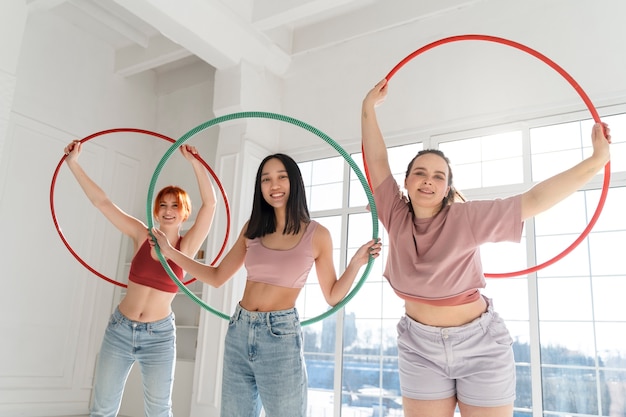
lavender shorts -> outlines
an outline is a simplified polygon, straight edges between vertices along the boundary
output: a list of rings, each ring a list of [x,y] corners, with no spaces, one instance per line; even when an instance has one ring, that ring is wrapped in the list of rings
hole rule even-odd
[[[488,310],[472,322],[458,327],[436,327],[424,325],[406,316],[401,319],[397,326],[400,383],[403,397],[420,400],[437,400],[456,396],[459,401],[468,405],[484,407],[491,407],[509,405],[514,402],[516,381],[515,365],[512,347],[512,339],[503,321],[493,309],[492,301],[487,298]]]

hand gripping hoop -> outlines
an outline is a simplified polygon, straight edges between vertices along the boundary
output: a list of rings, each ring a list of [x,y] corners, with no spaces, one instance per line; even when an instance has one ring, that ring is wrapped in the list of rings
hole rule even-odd
[[[108,277],[93,268],[76,253],[67,240],[62,232],[56,216],[56,212],[54,202],[54,194],[58,173],[65,160],[68,155],[63,155],[54,172],[52,179],[50,191],[50,207],[53,220],[56,229],[61,239],[66,247],[79,263],[97,276],[105,280],[118,286],[126,288],[127,284],[118,281]],[[215,181],[222,195],[226,209],[227,217],[227,225],[223,243],[217,255],[211,263],[214,264],[221,256],[227,244],[230,230],[230,209],[228,199],[220,181],[215,173],[212,169],[200,156],[196,155],[196,159],[200,161],[209,172]],[[100,136],[120,132],[144,134],[165,140],[172,143],[176,141],[175,140],[161,134],[142,129],[128,128],[115,128],[94,133],[79,141],[83,143]],[[193,278],[183,283],[187,285],[196,280]],[[151,211],[148,218],[152,218]]]
[[[157,179],[164,165],[175,150],[191,137],[203,130],[226,121],[245,118],[261,118],[277,120],[295,125],[309,131],[325,141],[339,153],[351,167],[360,180],[369,201],[374,239],[378,238],[378,219],[374,200],[366,179],[363,174],[349,154],[338,144],[323,132],[308,124],[288,116],[266,112],[239,112],[218,117],[208,121],[187,132],[167,150],[154,172],[149,188],[147,199],[147,214],[149,229],[153,227],[151,212],[153,195]],[[354,287],[340,302],[330,309],[319,315],[301,322],[302,327],[311,324],[330,316],[352,299],[366,280],[375,259],[371,255],[361,277]],[[157,245],[156,251],[162,265],[181,290],[204,309],[228,321],[230,316],[209,306],[186,288],[173,272],[163,256]]]
[[[515,48],[527,53],[535,57],[549,66],[562,76],[575,90],[584,102],[591,114],[595,122],[600,122],[600,118],[597,111],[588,96],[576,81],[562,68],[550,59],[542,54],[531,48],[516,42],[506,39],[487,35],[473,34],[453,36],[441,39],[426,45],[418,49],[407,56],[402,60],[390,71],[385,78],[388,82],[397,71],[414,58],[423,53],[429,50],[442,45],[454,42],[472,40],[487,41],[501,44]],[[605,165],[603,186],[597,208],[587,226],[575,241],[564,250],[551,259],[535,266],[522,270],[505,273],[484,273],[485,277],[490,278],[502,278],[518,276],[535,272],[548,266],[553,264],[567,255],[583,241],[589,233],[597,221],[605,203],[610,182],[610,161]],[[371,185],[368,169],[363,151],[364,170],[368,180],[368,184]]]

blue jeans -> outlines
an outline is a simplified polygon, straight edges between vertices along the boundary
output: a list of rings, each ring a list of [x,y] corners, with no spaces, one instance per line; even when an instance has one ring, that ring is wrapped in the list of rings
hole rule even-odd
[[[176,346],[175,322],[173,313],[164,319],[148,323],[136,322],[125,318],[117,308],[110,318],[103,340],[96,369],[94,388],[94,398],[90,417],[115,417],[119,410],[126,381],[134,361],[138,362],[141,370],[144,390],[144,401],[145,415],[151,417],[171,417],[171,398],[175,366]]]
[[[238,306],[230,320],[225,342],[222,390],[221,417],[258,417],[262,406],[267,417],[305,417],[307,405],[307,378],[302,345],[302,331],[296,309],[268,312],[248,311]]]

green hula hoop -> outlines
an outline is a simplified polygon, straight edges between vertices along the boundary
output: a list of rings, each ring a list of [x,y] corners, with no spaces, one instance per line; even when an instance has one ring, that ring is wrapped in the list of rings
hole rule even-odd
[[[378,238],[378,216],[373,196],[366,178],[348,153],[330,137],[316,128],[306,123],[288,116],[267,112],[238,112],[221,116],[208,121],[192,129],[171,145],[157,165],[150,182],[147,198],[147,221],[149,229],[153,228],[152,209],[152,203],[156,182],[166,162],[176,150],[190,138],[196,134],[210,127],[226,121],[245,118],[263,118],[277,120],[289,123],[307,130],[316,135],[332,146],[345,160],[351,167],[358,177],[367,196],[372,219],[373,239]],[[353,298],[362,286],[370,272],[374,259],[371,255],[364,271],[354,287],[340,302],[330,309],[319,315],[301,322],[302,327],[324,319],[333,314]],[[230,316],[211,307],[189,290],[176,276],[161,253],[160,249],[156,246],[156,252],[160,262],[170,277],[183,292],[204,309],[228,321]]]

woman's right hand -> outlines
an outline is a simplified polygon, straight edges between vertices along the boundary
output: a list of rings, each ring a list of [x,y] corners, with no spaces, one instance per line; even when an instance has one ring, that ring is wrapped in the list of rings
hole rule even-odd
[[[182,154],[188,161],[192,162],[196,159],[196,155],[198,155],[198,152],[195,146],[190,145],[186,144],[184,144],[180,146],[180,150]]]
[[[79,155],[82,150],[82,144],[80,140],[74,140],[64,148],[64,152],[66,156],[66,161],[73,161],[77,160]]]
[[[152,247],[158,246],[161,252],[167,257],[167,255],[173,249],[168,239],[164,232],[154,226],[151,230],[149,242]]]
[[[373,108],[384,102],[386,98],[388,90],[387,89],[387,79],[382,79],[368,92],[363,102],[363,106]]]

